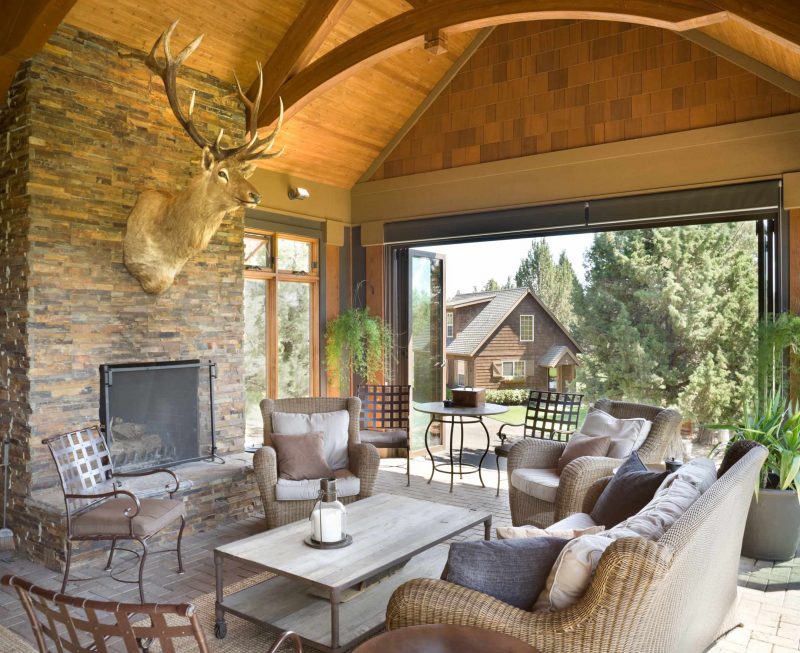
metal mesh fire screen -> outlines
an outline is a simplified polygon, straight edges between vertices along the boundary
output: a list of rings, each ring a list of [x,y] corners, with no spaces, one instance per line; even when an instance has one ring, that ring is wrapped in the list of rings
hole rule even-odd
[[[213,384],[217,369],[214,363],[195,360],[182,361],[110,364],[100,366],[100,421],[116,471],[148,469],[212,457],[216,453],[213,396]]]

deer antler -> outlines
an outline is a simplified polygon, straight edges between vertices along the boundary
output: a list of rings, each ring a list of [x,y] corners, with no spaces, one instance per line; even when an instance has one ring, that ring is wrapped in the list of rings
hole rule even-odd
[[[193,90],[187,116],[184,114],[177,96],[177,74],[179,69],[200,44],[204,35],[198,36],[175,57],[171,53],[170,40],[173,32],[179,21],[176,19],[157,39],[144,61],[148,68],[162,79],[170,106],[177,120],[196,144],[202,148],[208,147],[217,161],[235,157],[241,161],[272,158],[280,155],[284,149],[274,153],[269,153],[282,125],[284,104],[280,101],[280,114],[275,128],[267,137],[259,138],[257,126],[263,83],[263,72],[261,64],[257,64],[259,76],[259,89],[255,99],[251,101],[243,91],[238,79],[235,75],[238,97],[248,110],[249,118],[247,143],[234,147],[225,148],[221,146],[224,129],[220,130],[214,143],[207,141],[198,131],[192,118],[196,94]],[[157,57],[157,51],[163,41],[164,63],[160,62]]]

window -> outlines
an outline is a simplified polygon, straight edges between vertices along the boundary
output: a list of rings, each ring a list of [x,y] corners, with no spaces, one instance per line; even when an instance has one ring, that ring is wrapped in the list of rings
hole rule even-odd
[[[247,443],[262,441],[263,427],[259,404],[264,397],[277,398],[310,396],[319,392],[318,315],[319,291],[318,240],[277,233],[246,231],[244,241],[244,260],[245,270],[244,303],[245,330],[244,334],[245,396],[245,433]]]
[[[526,370],[525,361],[502,361],[502,374],[504,378],[520,378],[526,376]]]
[[[454,316],[453,312],[446,312],[446,338],[454,338]]]
[[[461,386],[466,386],[466,362],[463,360],[457,360],[456,377],[456,385]]]
[[[519,334],[521,342],[528,342],[534,340],[534,315],[520,315],[520,323]]]

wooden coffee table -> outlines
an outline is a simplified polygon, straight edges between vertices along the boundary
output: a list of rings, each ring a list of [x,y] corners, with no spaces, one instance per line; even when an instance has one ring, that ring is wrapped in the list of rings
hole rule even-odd
[[[498,632],[466,626],[437,624],[406,627],[384,633],[359,646],[353,653],[527,653],[537,653],[536,649],[520,640]]]
[[[223,638],[227,631],[225,616],[228,612],[278,632],[293,630],[308,644],[327,652],[336,653],[350,648],[379,631],[384,626],[386,606],[393,591],[404,582],[419,577],[439,577],[445,564],[448,548],[439,545],[457,534],[483,523],[485,539],[490,538],[492,516],[489,512],[455,507],[399,496],[379,494],[347,506],[347,529],[353,538],[353,544],[342,549],[319,550],[308,547],[302,541],[310,532],[309,522],[303,520],[219,547],[214,552],[216,575],[216,637]],[[225,559],[234,559],[273,573],[275,577],[223,597]],[[406,565],[343,603],[345,591],[402,565]]]

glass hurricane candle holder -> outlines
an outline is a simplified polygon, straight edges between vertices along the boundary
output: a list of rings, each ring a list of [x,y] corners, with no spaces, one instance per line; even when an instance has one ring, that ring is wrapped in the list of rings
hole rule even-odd
[[[339,548],[352,543],[352,539],[347,533],[347,514],[345,506],[337,499],[336,479],[320,479],[320,490],[317,501],[312,509],[309,519],[311,523],[311,534],[304,540],[308,545],[317,548]]]

